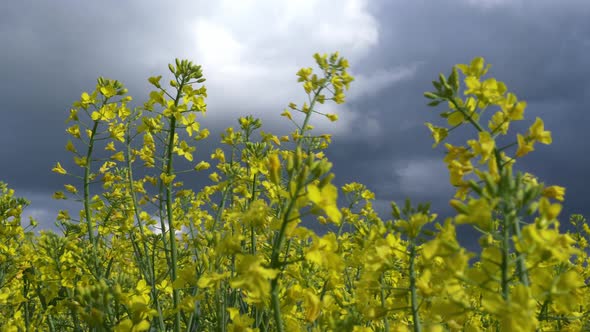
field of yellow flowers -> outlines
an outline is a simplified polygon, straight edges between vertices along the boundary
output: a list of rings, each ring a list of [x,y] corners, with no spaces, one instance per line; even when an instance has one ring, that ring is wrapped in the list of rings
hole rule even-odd
[[[437,146],[459,125],[473,128],[473,138],[460,147],[444,143],[450,183],[458,189],[450,202],[457,216],[439,221],[427,204],[414,205],[408,200],[402,208],[392,202],[391,220],[382,220],[373,209],[374,194],[359,182],[337,187],[332,182],[331,164],[323,153],[331,142],[330,135],[312,135],[312,120],[321,116],[335,122],[339,116],[316,111],[326,102],[342,103],[353,78],[347,73],[348,61],[336,54],[314,56],[320,72],[305,67],[296,73],[309,99],[301,104],[290,103],[281,115],[294,123],[294,131],[283,138],[260,130],[262,121],[249,116],[239,118],[239,127],[226,129],[221,141],[228,149],[218,149],[206,160],[195,160],[195,146],[210,133],[200,125],[198,115],[205,113],[207,92],[201,67],[183,59],[168,66],[174,78],[166,85],[159,76],[148,78],[154,89],[142,107],[129,109],[130,96],[119,81],[99,78],[95,91],[83,93],[70,110],[67,149],[72,153],[77,169],[64,169],[58,162],[53,169],[70,180],[53,198],[80,200],[80,213],[58,212],[57,223],[63,234],[42,230],[35,235],[34,224],[23,226],[20,213],[29,203],[0,182],[0,330],[5,331],[552,331],[590,331],[590,299],[588,257],[589,226],[581,215],[570,216],[573,232],[560,234],[558,218],[566,189],[544,184],[531,174],[513,173],[513,164],[534,149],[535,144],[551,144],[552,136],[538,117],[526,132],[516,134],[512,144],[497,146],[498,137],[508,136],[511,122],[523,120],[527,104],[508,91],[505,84],[492,78],[483,79],[490,67],[480,57],[454,67],[448,77],[441,74],[433,84],[434,91],[424,93],[431,106],[449,106],[441,115],[445,126],[427,123]],[[481,234],[479,252],[469,252],[457,242],[456,225],[467,224]],[[209,177],[212,184],[195,193],[178,180],[186,172]],[[300,224],[311,217],[319,223],[332,225],[332,230],[321,236]]]

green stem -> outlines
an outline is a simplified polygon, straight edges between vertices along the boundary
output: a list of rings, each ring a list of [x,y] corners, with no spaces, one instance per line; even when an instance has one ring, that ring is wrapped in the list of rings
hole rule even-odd
[[[508,275],[509,261],[510,231],[508,223],[510,222],[505,216],[504,223],[502,227],[502,260],[501,264],[502,274],[501,284],[502,288],[502,295],[504,300],[508,300],[509,296],[509,277]]]
[[[274,319],[277,325],[276,327],[276,331],[283,332],[284,328],[282,322],[281,312],[280,307],[280,301],[278,291],[279,293],[278,284],[278,277],[271,281],[271,302],[273,309],[273,313]]]
[[[527,287],[529,286],[528,270],[527,269],[524,254],[518,252],[517,261],[516,261],[519,274],[519,278],[522,284]],[[518,239],[521,239],[522,235],[521,236],[520,221],[517,219],[513,221],[513,230]]]
[[[90,204],[90,188],[89,190],[90,177],[91,157],[93,152],[94,144],[94,140],[99,123],[97,119],[93,124],[87,150],[84,171],[84,209],[86,222],[87,224],[89,240],[92,246],[92,251],[94,262],[94,266],[95,272],[100,280],[103,272],[98,268],[97,245],[94,235],[94,230],[92,221],[91,217]]]
[[[30,331],[30,326],[31,322],[30,321],[29,302],[28,295],[27,296],[28,290],[28,286],[29,284],[25,277],[25,279],[23,285],[23,291],[22,289],[23,296],[26,300],[23,304],[24,308],[25,326],[27,332]]]
[[[386,309],[385,306],[385,291],[383,286],[384,278],[384,273],[382,273],[380,277],[381,291],[380,295],[381,305],[384,308],[382,309]],[[387,315],[386,313],[384,316],[384,328],[386,332],[388,332],[390,331],[390,327]]]
[[[251,254],[254,255],[256,252],[256,239],[254,226],[251,226],[250,229],[251,250]],[[255,174],[252,181],[252,188],[251,197],[249,201],[248,208],[249,208],[251,204],[255,199],[256,188],[258,175],[256,174]]]
[[[419,308],[417,292],[416,280],[415,261],[417,253],[415,244],[411,241],[409,248],[410,252],[409,263],[409,276],[411,299],[411,307],[413,322],[413,332],[421,332],[422,328],[418,310]]]
[[[44,311],[47,312],[48,308],[47,304],[44,297],[41,292],[41,287],[38,285],[36,289],[36,293],[38,298],[39,298],[41,305]],[[53,319],[53,315],[49,314],[47,316],[47,323],[49,327],[50,332],[54,332],[55,331],[55,327]]]
[[[294,196],[290,200],[287,208],[283,216],[283,220],[278,234],[273,246],[271,257],[270,267],[276,269],[280,267],[281,263],[279,260],[282,247],[284,243],[285,232],[289,221],[289,216],[295,204],[297,198],[301,189],[301,184],[305,183],[305,178],[302,182],[297,184]],[[281,314],[278,284],[278,279],[280,275],[279,273],[271,282],[271,303],[273,310],[273,314],[276,325],[276,331],[283,332],[284,330]],[[318,96],[324,88],[322,85],[315,93],[305,117],[303,124],[300,130],[300,135],[303,136],[312,113]],[[297,147],[301,147],[301,138],[297,142]],[[329,81],[329,76],[326,80]]]
[[[135,191],[131,161],[131,146],[130,144],[131,138],[129,134],[129,129],[130,121],[127,124],[127,131],[125,155],[128,177],[129,189],[132,200],[132,205],[135,217],[137,221],[142,241],[144,258],[141,257],[138,249],[136,251],[136,243],[135,234],[132,230],[130,234],[137,260],[140,267],[144,273],[144,276],[148,279],[151,286],[151,293],[158,312],[158,322],[160,330],[164,330],[165,328],[160,302],[159,301],[156,286],[156,278],[154,269],[152,269],[152,264],[150,259],[146,241],[146,237],[143,228],[143,224],[140,217],[136,194]]]
[[[166,203],[166,213],[168,224],[170,247],[171,262],[170,263],[172,284],[176,281],[177,275],[177,250],[175,232],[173,221],[172,204],[172,184],[171,182],[165,185]],[[168,143],[166,151],[166,160],[167,162],[165,172],[167,177],[173,173],[172,164],[172,153],[174,145],[174,140],[176,125],[176,119],[174,115],[170,115],[170,121]],[[179,291],[175,287],[173,290],[173,310],[175,311],[174,322],[174,332],[180,332],[180,321],[181,317],[179,309]],[[184,84],[184,78],[180,83],[174,105],[176,107],[180,99],[182,92],[182,88]]]

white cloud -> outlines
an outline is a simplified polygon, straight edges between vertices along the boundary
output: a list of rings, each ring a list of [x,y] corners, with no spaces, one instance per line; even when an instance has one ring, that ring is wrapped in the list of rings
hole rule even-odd
[[[494,8],[511,6],[516,4],[520,4],[522,2],[518,0],[463,0],[465,1],[470,5],[484,9],[490,9]]]
[[[355,75],[355,80],[351,85],[350,93],[348,94],[351,99],[367,96],[374,96],[383,90],[398,82],[412,78],[415,74],[421,62],[417,62],[409,65],[390,69],[385,68],[370,74],[361,74]]]
[[[399,190],[405,194],[411,196],[418,195],[425,196],[447,196],[453,191],[448,181],[448,172],[442,160],[436,159],[422,159],[420,160],[407,160],[400,162],[394,163],[394,171],[399,180]]]
[[[339,51],[351,64],[350,73],[357,79],[351,85],[347,101],[376,93],[401,80],[409,78],[414,74],[417,65],[413,64],[406,68],[383,68],[369,74],[354,72],[355,64],[365,61],[379,40],[379,27],[377,19],[368,11],[368,0],[349,0],[329,1],[309,0],[287,1],[256,0],[236,1],[208,2],[206,8],[188,9],[179,14],[178,24],[183,27],[178,38],[183,40],[181,49],[171,49],[169,55],[171,59],[181,54],[202,65],[208,91],[208,120],[235,120],[237,116],[251,113],[286,130],[293,130],[279,115],[290,101],[300,105],[308,99],[295,75],[299,68],[310,66],[317,70],[312,54]],[[333,123],[316,119],[316,128],[335,134],[349,131],[361,121],[370,133],[379,133],[378,122],[358,115],[361,110],[354,110],[344,105],[335,105],[330,102],[318,107],[318,111],[338,113],[340,121]]]
[[[33,217],[39,224],[39,229],[51,229],[56,230],[55,223],[59,210],[68,210],[72,217],[76,218],[81,207],[80,203],[76,202],[73,200],[56,200],[51,197],[52,193],[30,192],[29,191],[15,193],[17,197],[22,197],[30,201],[30,205],[24,208],[21,217],[21,221],[23,225],[27,225],[29,221],[29,217]]]
[[[38,208],[32,207],[28,207],[23,210],[21,221],[24,223],[22,224],[27,224],[30,217],[34,218],[36,220],[45,224],[52,220],[55,220],[56,214],[52,211],[48,209]]]

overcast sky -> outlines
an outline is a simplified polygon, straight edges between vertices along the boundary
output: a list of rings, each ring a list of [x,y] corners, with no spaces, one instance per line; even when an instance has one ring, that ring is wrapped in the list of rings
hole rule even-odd
[[[590,0],[425,0],[243,1],[50,1],[10,0],[0,2],[0,179],[32,202],[25,214],[36,216],[44,227],[51,227],[58,209],[78,209],[74,202],[52,201],[51,194],[69,180],[50,171],[57,161],[70,166],[71,155],[63,149],[67,138],[64,121],[73,102],[84,91],[93,90],[98,76],[122,80],[137,103],[144,103],[150,88],[147,77],[167,73],[167,64],[180,57],[202,65],[209,93],[207,116],[201,121],[213,134],[197,151],[211,151],[224,127],[235,126],[238,116],[252,114],[263,119],[263,130],[281,134],[293,130],[280,114],[289,102],[301,103],[307,99],[294,73],[301,67],[315,66],[312,54],[339,51],[350,63],[350,72],[356,79],[351,85],[345,105],[326,104],[318,110],[337,113],[341,120],[335,123],[315,122],[318,133],[332,133],[335,139],[327,154],[334,165],[337,185],[357,181],[365,184],[377,194],[377,208],[384,220],[390,218],[389,202],[411,198],[415,202],[431,201],[434,212],[446,217],[452,212],[447,203],[454,192],[443,161],[444,147],[432,149],[432,140],[423,122],[443,123],[437,114],[444,110],[427,107],[423,92],[431,90],[431,83],[441,71],[447,75],[454,64],[469,62],[474,56],[482,56],[492,65],[490,76],[507,83],[508,89],[527,102],[526,120],[511,127],[512,136],[525,131],[539,115],[554,137],[552,146],[536,145],[536,151],[518,161],[518,169],[536,174],[545,184],[566,186],[566,202],[560,219],[564,225],[572,212],[589,216],[590,181],[587,173],[590,168]],[[452,144],[462,144],[475,133],[467,127],[451,137]],[[195,155],[209,161],[208,154]]]

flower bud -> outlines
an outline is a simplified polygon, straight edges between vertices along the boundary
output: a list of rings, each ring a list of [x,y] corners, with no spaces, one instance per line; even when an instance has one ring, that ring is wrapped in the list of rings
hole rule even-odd
[[[487,189],[490,196],[496,196],[498,192],[498,186],[495,181],[492,177],[488,172],[483,172],[482,175],[483,175],[483,179]]]
[[[400,211],[399,208],[396,203],[392,201],[391,204],[392,212],[392,216],[397,219],[400,219],[401,217]]]
[[[326,185],[332,181],[332,179],[336,176],[332,173],[329,174],[320,180],[320,182],[318,186],[321,189]]]
[[[483,191],[479,185],[473,180],[469,180],[468,184],[471,189],[477,193],[480,197],[483,196]]]
[[[303,153],[301,147],[298,146],[295,153],[295,159],[294,161],[296,170],[297,169],[299,169],[301,165],[303,157]]]
[[[526,211],[527,214],[530,215],[534,214],[537,211],[539,203],[535,201],[530,204]]]
[[[279,158],[277,153],[274,153],[269,156],[268,166],[269,170],[269,177],[271,182],[277,185],[280,183],[280,170],[281,166]]]

